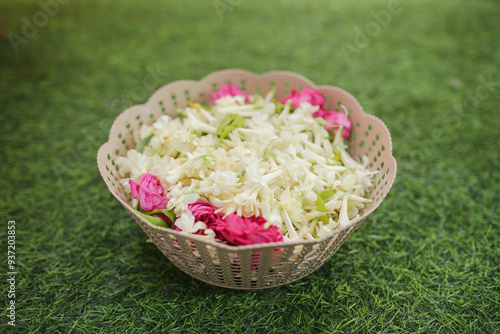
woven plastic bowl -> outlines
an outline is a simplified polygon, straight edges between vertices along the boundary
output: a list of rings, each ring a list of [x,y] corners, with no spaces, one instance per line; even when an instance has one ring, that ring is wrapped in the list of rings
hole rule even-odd
[[[262,289],[286,284],[304,277],[313,272],[332,256],[343,243],[380,204],[388,193],[394,181],[397,168],[396,161],[392,155],[392,145],[389,131],[382,121],[375,117],[364,113],[361,106],[353,96],[340,88],[329,86],[317,86],[305,77],[289,72],[277,71],[258,75],[242,70],[223,70],[212,74],[199,81],[179,81],[168,84],[157,90],[145,104],[134,106],[122,112],[113,123],[108,140],[99,150],[97,160],[100,172],[109,189],[153,242],[170,261],[186,273],[202,281],[219,286],[236,289]],[[175,109],[186,107],[189,102],[202,102],[211,103],[211,93],[227,83],[233,83],[249,94],[257,93],[265,94],[273,87],[276,91],[276,99],[280,100],[293,89],[313,88],[323,93],[327,98],[326,110],[334,110],[339,101],[348,109],[353,128],[348,150],[355,159],[368,154],[370,169],[379,171],[374,180],[374,185],[367,197],[373,201],[366,206],[361,216],[353,220],[350,225],[334,232],[330,236],[308,241],[301,241],[290,243],[277,243],[234,247],[198,239],[173,230],[152,225],[137,214],[130,205],[130,198],[119,182],[120,175],[115,160],[136,145],[131,135],[144,123],[150,125],[164,113],[175,116]]]

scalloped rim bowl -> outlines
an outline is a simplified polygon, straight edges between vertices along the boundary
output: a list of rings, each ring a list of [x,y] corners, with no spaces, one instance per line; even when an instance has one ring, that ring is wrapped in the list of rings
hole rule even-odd
[[[122,112],[116,119],[111,128],[108,141],[99,149],[97,161],[100,172],[109,189],[153,242],[171,262],[188,274],[207,283],[228,288],[241,289],[260,289],[282,285],[307,276],[322,265],[381,203],[388,193],[395,179],[397,168],[396,160],[392,155],[392,143],[390,134],[384,123],[375,116],[365,114],[361,106],[353,96],[344,90],[333,86],[317,86],[308,79],[295,73],[283,71],[274,71],[259,75],[244,70],[230,69],[215,72],[198,81],[183,80],[170,83],[158,89],[145,104],[133,106]],[[163,114],[168,114],[174,117],[176,108],[185,108],[189,102],[211,102],[211,93],[230,81],[248,94],[260,93],[264,94],[271,88],[276,89],[276,99],[280,100],[293,89],[313,88],[323,93],[327,98],[326,109],[333,110],[339,101],[349,110],[349,116],[353,125],[353,130],[349,144],[349,151],[355,159],[367,154],[370,162],[369,168],[379,171],[374,180],[374,185],[367,197],[372,199],[372,203],[367,205],[361,215],[344,228],[335,231],[330,235],[319,239],[286,243],[274,243],[243,246],[230,246],[197,238],[178,231],[152,225],[135,212],[130,205],[130,199],[119,182],[120,174],[115,159],[135,146],[132,133],[138,130],[142,124],[151,124]]]

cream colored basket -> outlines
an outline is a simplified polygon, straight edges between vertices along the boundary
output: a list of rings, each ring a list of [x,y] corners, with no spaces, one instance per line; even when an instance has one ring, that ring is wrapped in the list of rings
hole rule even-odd
[[[305,77],[289,72],[277,71],[258,75],[242,70],[223,70],[212,74],[199,81],[179,81],[168,84],[157,90],[145,104],[133,106],[120,114],[114,122],[110,131],[109,140],[99,150],[97,160],[100,172],[109,189],[153,242],[172,263],[188,274],[200,280],[219,286],[236,289],[262,289],[286,284],[304,277],[313,272],[332,256],[343,243],[380,204],[388,193],[394,181],[397,168],[396,161],[392,155],[392,145],[389,131],[382,121],[373,116],[365,114],[357,100],[349,93],[339,88],[330,86],[317,86]],[[289,243],[276,243],[234,247],[198,239],[173,230],[152,225],[137,214],[130,206],[130,198],[119,182],[120,175],[115,160],[136,145],[131,136],[143,123],[150,125],[164,113],[175,116],[175,109],[186,107],[190,101],[211,103],[211,93],[227,83],[233,83],[249,94],[259,93],[264,95],[272,88],[276,89],[276,99],[280,100],[293,89],[314,88],[323,93],[327,98],[326,110],[333,110],[340,101],[348,110],[353,125],[353,129],[348,150],[355,159],[368,154],[370,169],[379,171],[374,180],[374,185],[368,196],[373,202],[367,205],[362,215],[344,229],[335,231],[332,235],[314,240]]]

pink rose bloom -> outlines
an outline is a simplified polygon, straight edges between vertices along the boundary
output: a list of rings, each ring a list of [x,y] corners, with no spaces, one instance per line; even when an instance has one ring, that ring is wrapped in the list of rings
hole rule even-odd
[[[146,173],[141,175],[140,179],[139,184],[132,180],[129,181],[131,192],[133,198],[139,199],[140,206],[143,211],[148,212],[159,209],[165,209],[168,203],[168,199],[164,193],[164,189],[160,182],[156,176],[151,174]]]
[[[220,98],[227,96],[235,96],[239,95],[245,97],[245,101],[246,103],[250,103],[251,102],[248,96],[248,95],[243,92],[236,86],[232,84],[226,84],[217,91],[212,93],[212,97],[213,101],[215,101]]]
[[[283,241],[283,235],[279,232],[279,228],[273,225],[269,226],[268,228],[264,228],[264,224],[267,222],[264,218],[259,216],[245,217],[237,216],[239,215],[232,213],[234,214],[229,215],[220,223],[215,227],[215,231],[221,235],[223,239],[227,241],[230,244],[238,246],[241,245],[247,245]]]
[[[212,204],[205,201],[199,200],[196,202],[188,205],[188,209],[190,210],[192,214],[195,218],[195,222],[201,221],[206,224],[207,228],[212,229],[219,223],[223,220],[223,213],[215,213],[216,207]]]
[[[298,108],[302,102],[307,102],[314,106],[320,106],[321,111],[321,106],[325,104],[326,100],[322,93],[318,91],[312,89],[306,88],[300,92],[294,89],[292,89],[291,93],[284,98],[281,102],[282,104],[286,104],[287,100],[291,100],[291,106],[294,108]]]
[[[223,220],[223,213],[215,213],[216,207],[210,203],[202,200],[199,200],[196,202],[188,205],[188,210],[191,212],[195,219],[195,223],[200,221],[206,224],[207,229],[212,229],[216,234],[216,238],[221,239],[221,236],[215,231],[215,227]],[[205,235],[205,229],[201,229],[193,234],[201,235]],[[181,231],[181,229],[174,225],[174,230]]]
[[[330,129],[334,128],[334,135],[336,134],[340,125],[342,125],[342,132],[341,134],[344,139],[348,139],[350,136],[352,128],[352,124],[350,120],[346,114],[342,112],[319,110],[312,115],[315,117],[320,117],[324,119],[328,124],[325,125],[326,130],[330,132]]]

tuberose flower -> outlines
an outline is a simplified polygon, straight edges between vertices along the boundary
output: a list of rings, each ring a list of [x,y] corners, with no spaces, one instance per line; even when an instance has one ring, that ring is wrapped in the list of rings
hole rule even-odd
[[[205,231],[209,230],[204,222],[197,221],[193,215],[188,209],[180,215],[175,221],[175,230],[183,231],[189,234],[208,235],[211,233],[205,233]]]
[[[215,101],[220,98],[227,96],[235,96],[239,95],[245,97],[245,101],[246,103],[250,103],[251,102],[248,96],[248,95],[241,91],[238,87],[233,84],[226,84],[217,91],[212,93],[212,97],[213,101]]]
[[[291,93],[282,99],[281,103],[284,104],[289,100],[291,101],[291,105],[294,109],[299,107],[302,102],[307,102],[312,105],[320,107],[325,104],[326,100],[322,93],[318,91],[311,89],[307,88],[299,92],[295,89],[292,89]]]
[[[262,217],[258,216],[244,217],[239,216],[236,214],[231,214],[226,217],[223,222],[219,223],[215,228],[215,232],[219,233],[223,238],[231,244],[238,246],[239,245],[245,245],[283,241],[283,236],[279,231],[279,227],[272,225],[268,227],[264,227],[267,221]]]
[[[168,199],[164,193],[164,189],[160,182],[156,176],[148,173],[145,173],[140,176],[139,184],[134,181],[130,178],[129,185],[130,183],[131,193],[133,198],[139,199],[140,206],[143,211],[148,212],[159,209],[165,209],[168,203]]]

